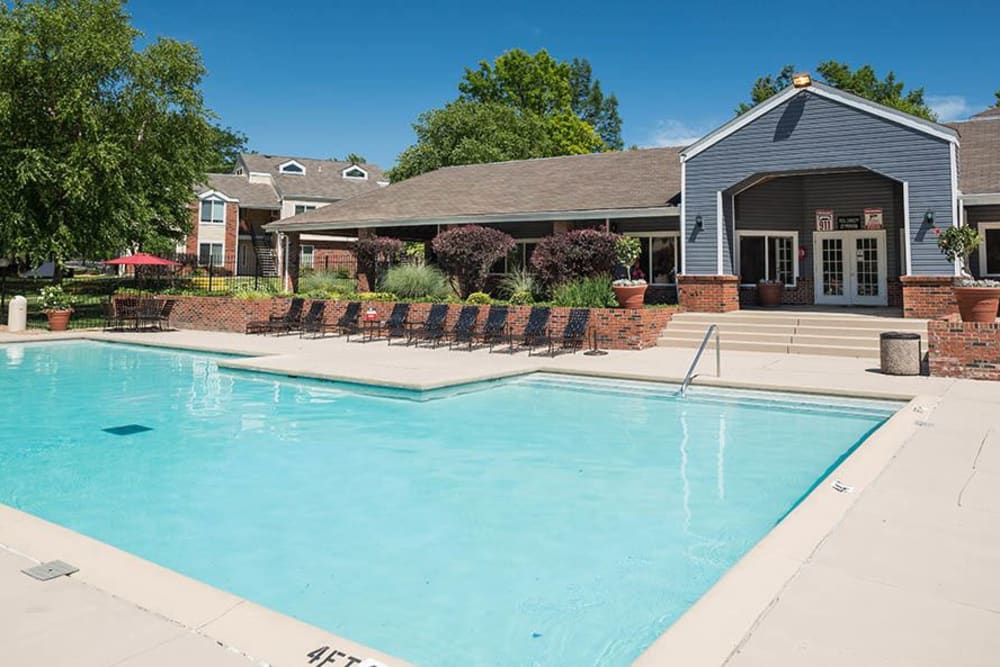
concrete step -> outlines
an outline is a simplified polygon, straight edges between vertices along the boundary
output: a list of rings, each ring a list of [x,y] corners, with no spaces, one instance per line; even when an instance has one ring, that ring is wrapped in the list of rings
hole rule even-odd
[[[764,343],[820,345],[847,347],[862,347],[875,349],[879,348],[879,339],[872,337],[864,338],[853,336],[843,336],[833,333],[813,335],[800,335],[788,333],[722,333],[721,342],[724,348],[728,342],[753,343],[757,342]],[[699,343],[703,338],[703,333],[668,330],[662,336],[677,340],[693,340]]]
[[[779,354],[806,354],[878,359],[879,355],[878,346],[835,345],[825,344],[778,342],[744,341],[724,341],[721,347],[723,352],[734,351],[767,352]],[[701,340],[674,337],[669,335],[663,335],[658,340],[658,346],[684,348],[697,348]]]
[[[719,333],[725,337],[739,334],[758,335],[767,335],[778,334],[792,337],[803,336],[833,336],[878,341],[879,333],[888,329],[875,329],[855,327],[826,327],[781,325],[739,324],[727,322],[719,323]],[[704,336],[707,326],[700,323],[677,322],[673,321],[665,328],[665,333],[694,335],[700,338]],[[926,329],[916,329],[908,330],[913,333],[917,333],[926,339]]]
[[[679,313],[672,318],[671,324],[698,325],[705,328],[711,324],[719,324],[720,328],[727,325],[751,326],[840,328],[863,329],[878,331],[926,331],[926,321],[897,318],[805,317],[778,317],[746,315],[695,313]]]

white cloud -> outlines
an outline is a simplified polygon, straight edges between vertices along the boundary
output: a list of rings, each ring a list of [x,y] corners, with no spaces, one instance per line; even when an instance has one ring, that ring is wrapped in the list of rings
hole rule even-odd
[[[707,133],[712,128],[691,126],[681,121],[670,119],[666,119],[658,122],[656,127],[643,145],[647,147],[685,146],[695,142]]]
[[[955,95],[945,95],[941,96],[929,95],[925,98],[928,105],[937,116],[939,121],[943,122],[964,119],[970,116],[974,111],[963,96]]]

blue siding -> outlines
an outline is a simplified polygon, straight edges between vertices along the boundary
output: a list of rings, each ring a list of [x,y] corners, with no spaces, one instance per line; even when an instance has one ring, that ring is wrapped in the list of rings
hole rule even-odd
[[[685,213],[687,229],[687,272],[691,274],[717,274],[716,217],[716,192],[723,191],[755,174],[803,170],[863,167],[897,180],[909,182],[912,261],[913,274],[950,275],[954,270],[935,245],[937,237],[923,222],[925,211],[934,210],[935,226],[944,227],[952,225],[952,193],[950,147],[948,142],[806,91],[796,96],[688,160],[686,167]],[[724,272],[731,272],[731,213],[727,211],[724,226]],[[697,215],[702,215],[704,229],[696,231],[694,221]]]

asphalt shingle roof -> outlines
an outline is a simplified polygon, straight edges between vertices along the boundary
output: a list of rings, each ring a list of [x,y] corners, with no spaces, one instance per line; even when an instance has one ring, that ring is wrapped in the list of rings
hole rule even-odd
[[[296,157],[245,153],[239,156],[248,171],[267,173],[271,175],[279,194],[286,199],[293,199],[297,197],[332,200],[344,199],[356,196],[379,188],[378,181],[383,181],[385,177],[380,167],[372,164],[358,165],[368,173],[368,180],[347,179],[342,176],[342,171],[351,166],[350,162]],[[294,160],[306,168],[305,174],[288,174],[279,172],[278,167],[282,164]]]
[[[679,147],[667,147],[450,167],[423,174],[369,193],[287,219],[282,226],[293,229],[296,224],[338,223],[393,222],[440,220],[463,216],[493,216],[621,209],[640,209],[668,206],[680,191]]]
[[[241,206],[249,208],[280,209],[280,201],[277,193],[271,185],[266,183],[250,183],[246,175],[224,174],[207,174],[207,183],[196,187],[196,194],[201,194],[210,190],[215,190],[228,196],[239,200]]]
[[[948,123],[959,132],[959,188],[965,194],[987,194],[1000,193],[1000,109],[991,109],[974,116],[968,121]]]

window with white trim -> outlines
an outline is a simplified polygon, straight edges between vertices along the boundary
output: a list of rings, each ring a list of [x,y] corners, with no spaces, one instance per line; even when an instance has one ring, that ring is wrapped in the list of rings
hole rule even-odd
[[[356,179],[367,180],[368,176],[367,172],[360,168],[356,166],[347,169],[342,172],[343,178]]]
[[[315,249],[313,245],[300,245],[300,255],[299,268],[313,269],[314,265]]]
[[[223,244],[219,243],[199,243],[199,266],[223,266]]]
[[[201,201],[200,208],[200,217],[199,219],[201,224],[225,224],[225,203],[221,198],[211,197]]]
[[[305,168],[297,162],[289,162],[279,166],[279,172],[286,174],[305,174]]]
[[[491,268],[490,272],[496,274],[507,274],[519,270],[531,270],[530,259],[538,243],[538,239],[516,239],[514,248],[504,257],[498,260]]]
[[[294,214],[297,215],[309,211],[314,210],[318,207],[316,205],[296,204],[294,208]]]
[[[983,241],[979,248],[979,270],[980,276],[989,276],[993,277],[1000,276],[1000,222],[985,222],[978,224],[978,229],[983,237]]]
[[[637,275],[634,267],[632,271],[633,279],[643,278],[651,285],[672,285],[676,283],[676,277],[679,267],[679,233],[671,232],[623,232],[627,236],[639,238],[641,252],[637,263],[642,276]]]
[[[798,272],[798,236],[796,232],[780,232],[776,231],[756,232],[745,232],[737,231],[738,247],[737,258],[741,285],[755,285],[762,280],[778,280],[790,287],[794,287]]]

